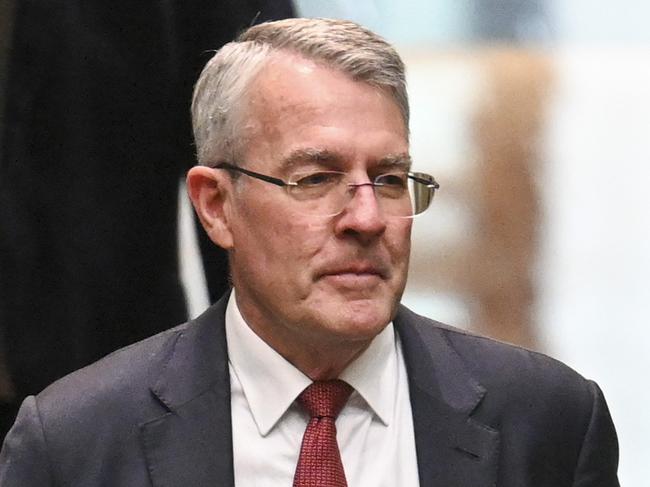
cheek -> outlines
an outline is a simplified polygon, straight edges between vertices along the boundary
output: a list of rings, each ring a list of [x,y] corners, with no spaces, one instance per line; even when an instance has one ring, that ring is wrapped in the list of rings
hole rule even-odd
[[[299,274],[308,275],[313,266],[318,263],[319,259],[323,257],[329,241],[332,237],[330,227],[326,224],[315,222],[311,218],[307,219],[304,217],[297,217],[292,221],[288,222],[278,230],[277,239],[282,242],[281,247],[277,251],[287,254],[294,266],[294,273]]]
[[[406,220],[404,221],[397,221],[387,232],[387,243],[389,251],[396,263],[408,262],[410,254],[411,236],[412,220]]]
[[[282,266],[282,274],[289,275],[304,274],[309,270],[311,261],[324,249],[328,239],[329,226],[324,223],[314,222],[312,218],[306,218],[301,215],[295,215],[285,210],[281,211],[269,211],[255,221],[261,222],[251,229],[250,239],[256,242],[256,246],[267,268]]]

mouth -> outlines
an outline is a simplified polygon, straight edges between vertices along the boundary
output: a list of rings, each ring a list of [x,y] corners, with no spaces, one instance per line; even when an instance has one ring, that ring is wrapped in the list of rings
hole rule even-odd
[[[321,273],[319,278],[344,287],[361,287],[373,285],[387,278],[388,272],[386,268],[369,263],[354,263],[341,266],[336,266],[328,269]]]

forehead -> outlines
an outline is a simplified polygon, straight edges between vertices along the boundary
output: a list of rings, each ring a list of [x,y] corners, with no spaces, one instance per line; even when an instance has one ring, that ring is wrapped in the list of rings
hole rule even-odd
[[[386,91],[363,82],[354,81],[347,75],[335,69],[292,53],[274,54],[250,85],[246,108],[247,162],[260,161],[267,165],[274,161],[299,161],[295,154],[326,154],[328,159],[340,159],[351,161],[364,159],[369,161],[408,154],[407,132],[397,103]]]

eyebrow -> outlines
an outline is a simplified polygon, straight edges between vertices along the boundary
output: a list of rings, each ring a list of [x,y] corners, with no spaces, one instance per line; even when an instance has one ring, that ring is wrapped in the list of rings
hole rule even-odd
[[[341,162],[344,159],[343,156],[337,153],[326,149],[310,148],[303,148],[292,151],[282,162],[283,169],[290,169],[301,163],[320,163],[320,164]]]
[[[327,164],[340,163],[345,160],[345,157],[339,153],[327,149],[309,148],[301,148],[293,151],[282,161],[282,168],[285,170],[291,169],[301,163],[308,163]],[[410,170],[412,163],[412,159],[408,153],[399,153],[395,154],[389,154],[384,156],[378,160],[377,166],[384,168]]]
[[[383,157],[378,161],[378,166],[383,167],[399,169],[409,171],[412,165],[412,159],[408,153],[399,153],[397,154],[390,154]]]

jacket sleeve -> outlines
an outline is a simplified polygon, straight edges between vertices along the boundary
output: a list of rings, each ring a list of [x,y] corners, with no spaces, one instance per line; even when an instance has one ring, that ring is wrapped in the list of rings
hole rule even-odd
[[[23,402],[14,425],[7,435],[0,453],[0,487],[46,487],[54,485],[51,473],[51,464],[48,455],[46,441],[36,401],[33,396],[29,396]]]
[[[590,420],[583,441],[574,478],[573,487],[619,487],[617,472],[618,462],[618,442],[615,430],[604,396],[598,385],[590,381],[590,387],[593,400]]]

